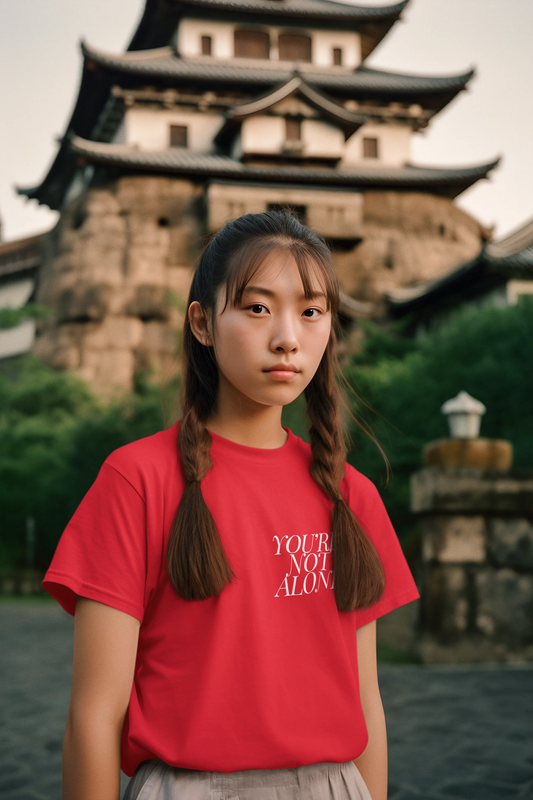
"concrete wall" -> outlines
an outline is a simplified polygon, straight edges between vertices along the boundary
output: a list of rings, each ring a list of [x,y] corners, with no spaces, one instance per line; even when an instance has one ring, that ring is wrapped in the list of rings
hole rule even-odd
[[[336,70],[353,69],[361,63],[361,48],[359,35],[349,31],[321,31],[298,28],[278,28],[259,24],[237,26],[233,23],[228,23],[188,19],[184,19],[179,25],[177,42],[180,55],[185,58],[213,58],[225,60],[234,58],[234,32],[236,28],[250,27],[255,30],[262,30],[270,34],[271,42],[270,60],[279,63],[277,40],[278,35],[285,32],[300,33],[310,36],[312,40],[312,63],[318,66],[333,66],[333,48],[341,47],[343,62],[342,67],[335,67]],[[212,36],[212,57],[201,56],[201,36]],[[263,66],[269,62],[261,60]]]
[[[421,516],[422,538],[421,597],[422,657],[425,662],[516,661],[533,660],[533,476],[468,468],[428,467],[412,478],[412,509]]]

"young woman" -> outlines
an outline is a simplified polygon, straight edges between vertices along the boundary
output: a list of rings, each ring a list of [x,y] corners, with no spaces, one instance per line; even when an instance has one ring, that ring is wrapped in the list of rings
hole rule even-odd
[[[270,212],[238,218],[221,229],[204,251],[192,282],[183,337],[184,366],[181,421],[167,430],[119,449],[108,458],[63,535],[43,585],[75,619],[73,687],[64,744],[64,800],[118,800],[120,766],[131,779],[128,800],[254,800],[385,800],[387,783],[386,732],[376,672],[375,619],[418,595],[375,486],[346,462],[335,374],[338,288],[328,249],[321,239],[286,213]],[[308,404],[310,447],[281,425],[281,409],[304,392]]]

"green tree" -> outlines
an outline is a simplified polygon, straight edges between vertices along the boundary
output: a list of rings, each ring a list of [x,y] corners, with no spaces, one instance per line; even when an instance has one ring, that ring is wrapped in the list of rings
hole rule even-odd
[[[409,476],[422,466],[422,448],[427,442],[448,436],[446,419],[439,413],[442,403],[463,389],[485,404],[488,410],[482,420],[481,436],[511,440],[514,450],[514,465],[519,468],[531,467],[533,450],[533,301],[524,297],[518,305],[502,309],[489,305],[468,308],[456,313],[445,327],[414,340],[402,340],[370,326],[361,353],[354,356],[345,373],[349,384],[363,401],[355,403],[355,411],[371,428],[387,454],[392,468],[392,480],[385,486],[385,464],[375,445],[353,425],[351,429],[354,445],[349,461],[376,482],[382,491],[390,513],[400,533],[408,531],[412,521],[409,511]]]

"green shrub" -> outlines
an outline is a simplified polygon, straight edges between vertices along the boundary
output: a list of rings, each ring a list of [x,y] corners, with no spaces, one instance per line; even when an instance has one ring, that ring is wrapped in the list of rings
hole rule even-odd
[[[371,428],[387,454],[392,467],[392,480],[385,487],[385,464],[375,445],[353,425],[351,430],[355,446],[349,456],[349,461],[378,484],[399,533],[406,533],[412,524],[409,508],[409,476],[422,466],[421,450],[427,442],[448,436],[447,422],[440,412],[441,404],[463,389],[484,403],[488,409],[481,422],[481,436],[511,440],[514,450],[514,466],[523,468],[533,466],[533,303],[531,298],[525,298],[516,306],[501,309],[490,305],[466,309],[456,313],[442,329],[408,342],[394,342],[395,337],[370,328],[362,352],[354,357],[345,374],[351,386],[364,402],[355,403],[355,411]],[[380,357],[378,342],[382,341]]]
[[[137,392],[109,405],[103,405],[91,394],[84,383],[68,373],[55,371],[33,357],[28,356],[6,364],[0,371],[0,502],[2,510],[2,544],[0,552],[2,569],[26,566],[26,525],[29,518],[35,521],[36,544],[34,565],[42,570],[48,565],[62,530],[95,478],[105,458],[115,449],[127,443],[160,430],[164,427],[161,391],[142,384]]]

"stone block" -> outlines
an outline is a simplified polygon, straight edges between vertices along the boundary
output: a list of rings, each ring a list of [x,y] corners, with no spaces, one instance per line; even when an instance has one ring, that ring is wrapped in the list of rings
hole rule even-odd
[[[436,636],[439,641],[453,641],[465,632],[468,626],[469,616],[469,588],[466,570],[460,566],[444,565],[434,565],[426,569],[423,580],[422,590],[421,617],[422,627]]]
[[[108,346],[112,348],[129,348],[133,349],[139,345],[143,339],[144,331],[143,323],[138,319],[134,317],[107,317],[103,325],[103,331]]]
[[[426,562],[434,560],[444,563],[479,563],[484,561],[486,556],[485,537],[485,519],[481,516],[432,516],[424,519],[422,531],[422,547],[423,557]]]
[[[172,355],[177,351],[177,338],[176,331],[169,325],[165,323],[154,321],[145,323],[143,330],[143,338],[142,340],[143,348],[152,351],[160,352]]]
[[[164,286],[149,284],[142,284],[135,288],[132,297],[126,306],[126,310],[129,315],[135,316],[145,320],[162,320],[166,318],[169,301],[169,297],[168,290]]]
[[[492,562],[496,565],[524,570],[533,570],[533,523],[525,518],[494,518],[489,521],[489,551]]]
[[[181,301],[185,310],[185,306],[189,294],[193,272],[191,268],[187,266],[170,266],[167,271],[168,289],[177,299]]]
[[[107,315],[110,298],[113,291],[111,286],[104,284],[93,284],[77,283],[76,285],[61,292],[57,300],[58,318],[60,322],[72,320],[102,320]]]
[[[85,204],[87,216],[93,215],[98,216],[105,216],[118,215],[120,212],[120,205],[114,192],[107,189],[103,189],[93,188],[89,193]]]
[[[102,396],[111,396],[118,391],[125,389],[130,389],[133,383],[134,369],[134,358],[131,349],[117,349],[104,350],[100,355],[94,375],[93,386],[96,392]]]
[[[533,576],[520,574],[506,568],[497,570],[487,567],[477,573],[475,580],[476,602],[476,627],[483,634],[501,641],[516,645],[533,643]]]
[[[157,246],[152,246],[144,243],[141,245],[137,244],[131,247],[128,254],[127,271],[128,282],[132,285],[138,285],[147,284],[165,286],[167,282],[166,269],[166,262],[168,251],[168,247],[164,248]]]
[[[432,466],[424,469],[414,474],[411,479],[411,508],[414,513],[442,512],[471,513],[495,513],[502,512],[517,515],[530,514],[533,506],[533,475],[529,473],[516,476],[510,473],[469,468]]]

